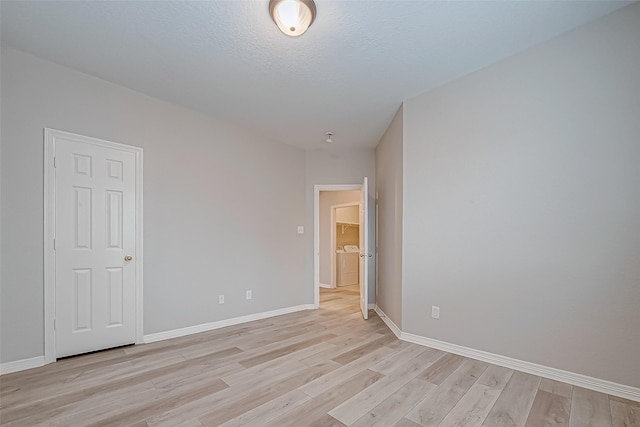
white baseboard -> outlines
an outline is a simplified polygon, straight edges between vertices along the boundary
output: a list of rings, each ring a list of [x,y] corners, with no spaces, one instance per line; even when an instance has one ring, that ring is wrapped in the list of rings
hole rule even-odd
[[[377,305],[376,304],[374,309],[381,319],[400,340],[402,331],[400,329]]]
[[[336,287],[337,286],[334,286],[329,284],[319,283],[319,287],[332,289]]]
[[[315,309],[314,304],[305,304],[296,306],[279,309],[243,316],[223,320],[209,323],[156,333],[144,335],[143,339],[144,343],[149,343],[208,331],[239,324],[267,318],[291,313],[304,310]]]
[[[508,357],[462,346],[417,335],[403,332],[392,322],[380,308],[376,306],[375,311],[399,339],[428,347],[437,349],[508,368],[550,379],[567,383],[572,385],[631,400],[640,402],[640,388],[612,382],[580,374]]]
[[[39,356],[31,358],[19,360],[0,364],[0,375],[2,375],[20,371],[39,367],[44,366],[45,362],[44,360],[44,356]]]

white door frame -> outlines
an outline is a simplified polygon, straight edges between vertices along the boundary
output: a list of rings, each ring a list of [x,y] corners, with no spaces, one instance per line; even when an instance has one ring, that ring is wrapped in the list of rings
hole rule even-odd
[[[136,174],[136,183],[135,187],[136,207],[135,227],[136,231],[135,268],[136,292],[136,344],[143,343],[143,195],[143,149],[141,148],[51,129],[45,127],[44,132],[44,358],[45,364],[55,362],[56,354],[55,331],[54,327],[56,303],[55,295],[56,271],[56,254],[54,248],[56,218],[55,171],[55,143],[57,137],[106,148],[121,150],[135,154]]]
[[[363,190],[363,184],[337,184],[335,185],[314,185],[314,308],[319,308],[320,293],[319,278],[319,259],[320,255],[319,242],[319,197],[321,191],[340,191]]]
[[[330,247],[335,249],[337,240],[336,231],[336,208],[356,206],[360,209],[363,209],[359,201],[357,202],[352,202],[343,204],[333,205],[331,207],[331,238]],[[336,254],[334,249],[333,255],[331,258],[331,265],[332,283],[329,284],[334,288],[338,287],[337,286],[337,279]],[[362,231],[362,224],[359,223],[359,233],[363,232]],[[359,277],[359,281],[363,279]]]

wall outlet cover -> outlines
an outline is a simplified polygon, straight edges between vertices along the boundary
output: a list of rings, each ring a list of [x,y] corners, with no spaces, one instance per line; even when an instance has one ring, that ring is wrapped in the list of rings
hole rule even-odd
[[[431,313],[431,317],[435,319],[439,319],[440,317],[440,307],[438,306],[432,306]]]

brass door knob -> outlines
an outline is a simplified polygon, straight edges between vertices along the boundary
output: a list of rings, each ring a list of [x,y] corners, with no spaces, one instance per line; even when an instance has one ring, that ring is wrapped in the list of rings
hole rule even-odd
[[[133,258],[134,257],[128,255],[124,257],[124,260],[127,261],[131,261]]]

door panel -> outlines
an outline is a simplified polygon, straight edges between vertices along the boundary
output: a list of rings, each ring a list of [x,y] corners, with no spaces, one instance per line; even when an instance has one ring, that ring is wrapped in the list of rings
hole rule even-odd
[[[75,187],[73,188],[74,194],[73,206],[74,214],[74,220],[73,227],[75,232],[74,247],[75,249],[84,250],[82,249],[91,250],[92,231],[92,221],[91,208],[92,192],[90,188]]]
[[[74,295],[73,303],[74,317],[74,322],[72,331],[75,332],[91,330],[92,311],[92,269],[73,269]]]
[[[123,193],[120,191],[106,191],[106,212],[107,216],[106,220],[107,236],[107,247],[114,249],[122,249],[122,234],[123,230],[122,226],[123,218],[122,204],[123,198]]]
[[[362,186],[360,204],[360,255],[360,306],[364,319],[368,319],[368,262],[369,258],[368,243],[368,180],[365,176]]]
[[[111,327],[116,326],[123,326],[123,321],[124,303],[123,299],[124,295],[123,278],[123,268],[107,268],[107,299],[108,309],[107,326]]]
[[[136,295],[135,258],[125,262],[125,256],[135,254],[136,164],[136,153],[81,142],[72,138],[55,137],[55,191],[56,283],[55,292],[56,358],[132,343],[136,340]]]

